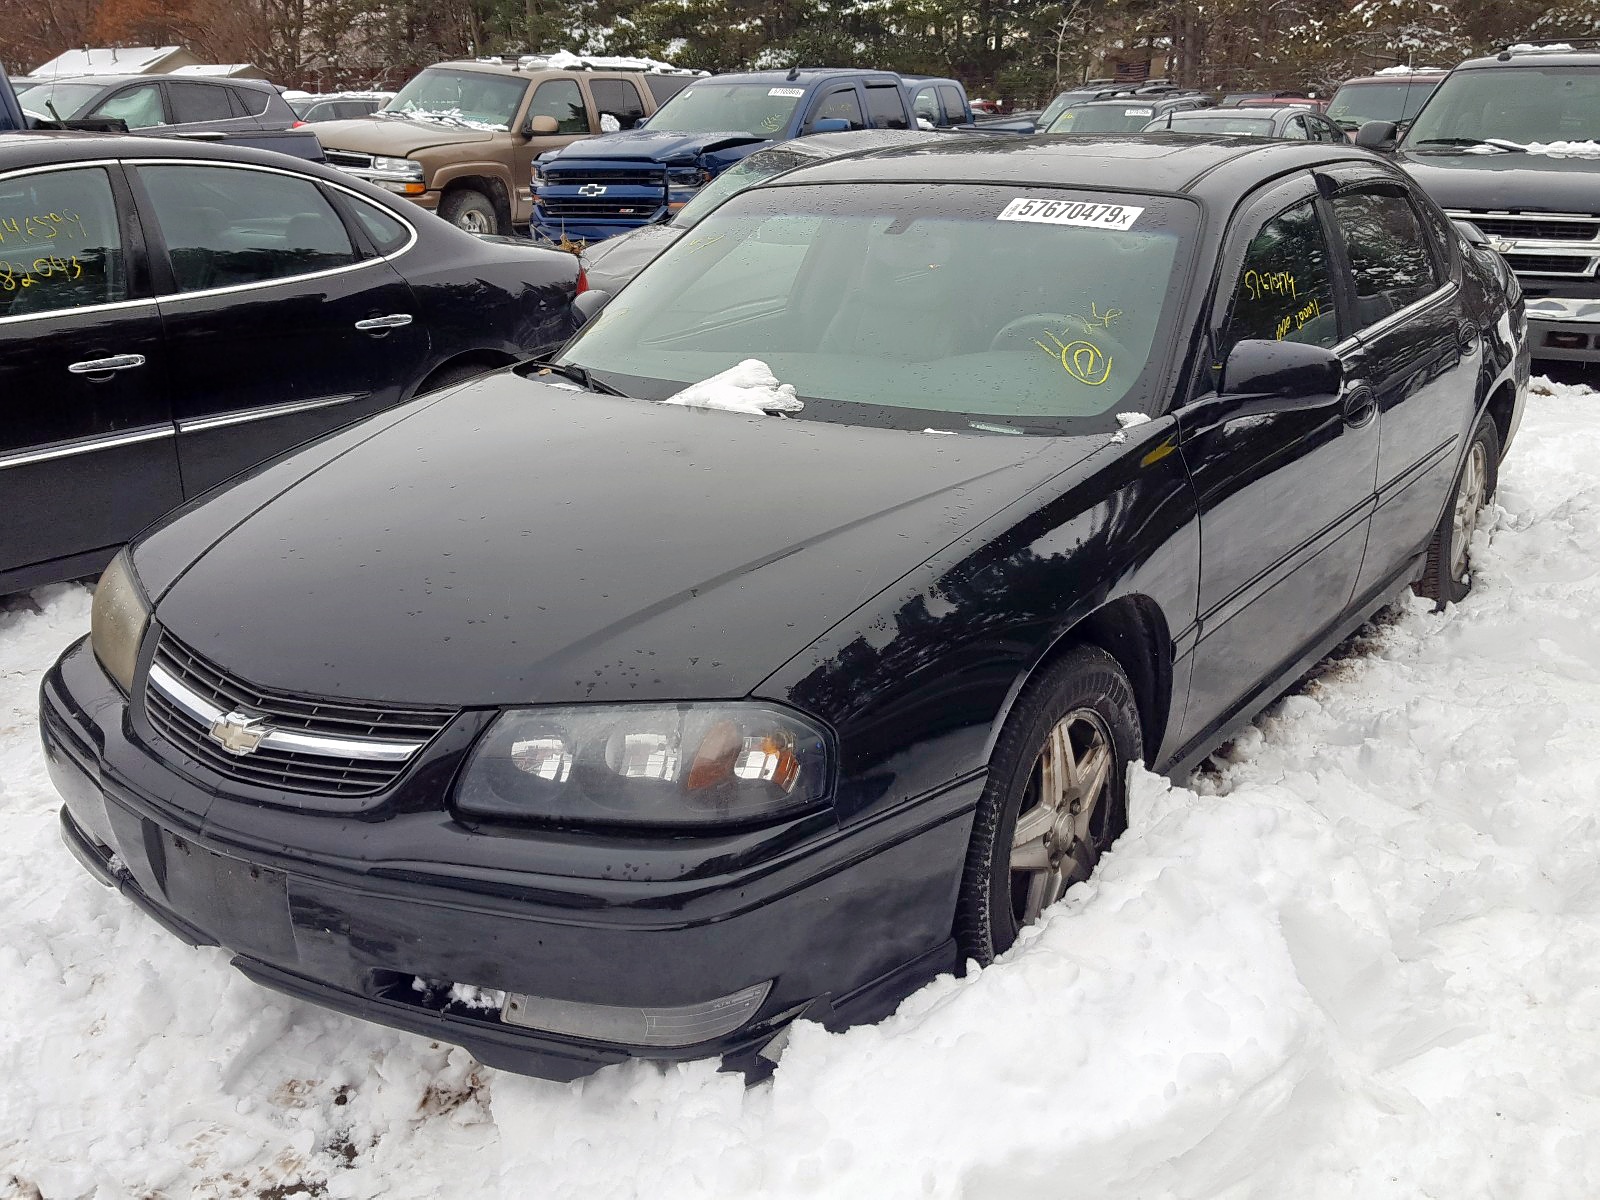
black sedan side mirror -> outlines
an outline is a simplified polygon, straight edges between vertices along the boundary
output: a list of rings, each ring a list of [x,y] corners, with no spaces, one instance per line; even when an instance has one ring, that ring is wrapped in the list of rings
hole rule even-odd
[[[1278,401],[1319,401],[1338,395],[1343,380],[1343,363],[1338,355],[1324,347],[1295,342],[1264,340],[1242,340],[1232,348],[1225,361],[1220,391],[1227,396],[1256,397]],[[1278,404],[1274,408],[1286,408],[1294,405]]]
[[[576,320],[576,327],[581,328],[591,322],[595,317],[611,299],[611,294],[605,290],[593,289],[579,294],[573,302],[572,307]]]
[[[1376,120],[1364,123],[1358,130],[1355,141],[1357,146],[1371,150],[1381,152],[1393,149],[1398,133],[1398,126],[1392,122]]]

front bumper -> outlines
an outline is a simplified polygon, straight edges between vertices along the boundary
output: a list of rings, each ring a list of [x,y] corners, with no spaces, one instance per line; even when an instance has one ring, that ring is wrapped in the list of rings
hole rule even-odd
[[[1526,299],[1530,345],[1534,359],[1588,362],[1600,362],[1600,299],[1572,299],[1546,296]]]
[[[137,711],[102,672],[84,640],[67,651],[41,684],[40,719],[48,769],[63,797],[63,839],[85,867],[183,940],[229,948],[239,969],[259,983],[353,1015],[463,1045],[488,1065],[563,1080],[633,1057],[679,1060],[721,1056],[746,1063],[791,1020],[805,1014],[835,1026],[878,1019],[919,984],[959,964],[949,933],[980,777],[868,827],[826,830],[819,836],[777,830],[754,857],[685,838],[630,849],[645,868],[634,877],[579,877],[552,873],[551,837],[521,840],[463,830],[444,808],[357,814],[296,811],[231,799],[176,771],[142,739]],[[744,1025],[718,1038],[682,1048],[636,1047],[526,1029],[500,1021],[498,1012],[437,1001],[417,981],[457,983],[584,1004],[666,1006],[700,1003],[772,979],[770,994]],[[506,869],[522,845],[541,869]],[[675,879],[648,878],[668,860],[679,869]],[[580,839],[569,835],[574,862],[589,863]]]

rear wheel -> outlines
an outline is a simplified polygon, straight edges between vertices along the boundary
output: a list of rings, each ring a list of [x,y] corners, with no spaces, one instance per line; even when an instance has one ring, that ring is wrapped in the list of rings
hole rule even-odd
[[[1078,646],[1069,651],[1023,693],[997,744],[975,819],[958,906],[955,933],[963,955],[985,965],[1013,944],[1020,929],[1036,920],[1074,884],[1088,878],[1102,855],[1127,827],[1127,765],[1141,755],[1140,722],[1130,683],[1115,659],[1095,646]]]
[[[1459,472],[1452,495],[1429,546],[1424,574],[1413,588],[1417,594],[1434,600],[1437,608],[1462,600],[1471,590],[1470,544],[1484,506],[1492,499],[1496,489],[1500,448],[1498,431],[1492,419],[1486,415],[1476,428]]]
[[[498,214],[491,199],[481,192],[467,187],[448,192],[440,204],[439,215],[466,232],[477,234],[491,234],[500,233]]]

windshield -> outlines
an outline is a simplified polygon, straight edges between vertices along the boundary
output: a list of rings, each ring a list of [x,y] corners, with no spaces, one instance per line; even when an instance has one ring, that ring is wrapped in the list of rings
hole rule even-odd
[[[1142,131],[1156,114],[1151,104],[1111,105],[1096,104],[1070,108],[1064,110],[1046,130],[1051,133],[1113,133]]]
[[[510,130],[527,87],[525,80],[465,70],[430,68],[421,72],[401,89],[381,111],[413,118],[431,119],[441,123],[487,130]]]
[[[1169,130],[1179,133],[1204,134],[1239,134],[1262,137],[1272,137],[1273,123],[1271,119],[1234,115],[1219,114],[1200,117],[1183,117],[1169,121],[1164,118],[1147,126],[1149,130]]]
[[[1509,69],[1484,69],[1455,72],[1442,84],[1429,105],[1416,119],[1405,139],[1406,149],[1468,145],[1496,139],[1525,144],[1594,140],[1600,133],[1600,69],[1562,66],[1539,67],[1526,66]]]
[[[1348,84],[1339,88],[1326,115],[1345,130],[1355,130],[1368,121],[1379,120],[1400,124],[1412,120],[1440,82],[1436,76],[1389,83],[1370,83]]]
[[[51,117],[51,106],[61,119],[71,119],[80,115],[80,111],[107,90],[105,83],[60,83],[45,81],[34,86],[29,90],[26,108],[42,116]]]
[[[678,93],[644,124],[650,129],[689,133],[740,132],[763,138],[770,137],[785,129],[792,113],[804,93],[804,88],[794,86],[744,83],[736,84],[706,82],[695,84]]]
[[[799,166],[818,161],[820,156],[813,151],[792,144],[760,151],[746,158],[701,188],[669,223],[682,228],[692,228],[729,198],[766,179]]]
[[[996,186],[850,185],[757,188],[734,197],[645,269],[569,346],[564,359],[627,394],[658,400],[752,358],[762,360],[806,402],[799,418],[915,429],[1051,434],[1116,430],[1116,412],[1153,411],[1165,360],[1166,326],[1184,285],[1195,209],[1184,199]]]
[[[1045,129],[1066,109],[1084,104],[1094,99],[1096,93],[1091,91],[1070,91],[1059,94],[1043,112],[1036,124],[1038,128]]]

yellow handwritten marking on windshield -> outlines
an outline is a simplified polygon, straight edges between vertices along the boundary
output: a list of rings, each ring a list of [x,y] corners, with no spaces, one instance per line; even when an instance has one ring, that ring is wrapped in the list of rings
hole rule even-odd
[[[722,240],[725,235],[713,233],[692,239],[685,244],[681,252],[683,254],[691,254],[704,249]]]
[[[1064,343],[1052,333],[1048,335],[1055,344],[1054,348],[1036,340],[1035,344],[1042,350],[1059,360],[1063,368],[1075,379],[1089,386],[1099,386],[1107,382],[1112,366],[1112,358],[1104,354],[1101,348],[1086,340],[1076,340]]]
[[[1282,340],[1292,328],[1297,331],[1303,328],[1308,322],[1321,314],[1319,301],[1314,297],[1310,302],[1294,312],[1284,316],[1279,322],[1276,329],[1276,340]]]
[[[1244,287],[1253,300],[1259,300],[1266,296],[1287,296],[1293,300],[1297,300],[1297,281],[1294,275],[1287,272],[1262,273],[1255,270],[1245,272],[1242,282]]]
[[[1097,303],[1091,301],[1091,317],[1085,317],[1074,314],[1070,318],[1077,321],[1083,326],[1085,334],[1090,333],[1096,328],[1109,330],[1113,321],[1123,315],[1123,311],[1110,307],[1105,314],[1099,313]]]

